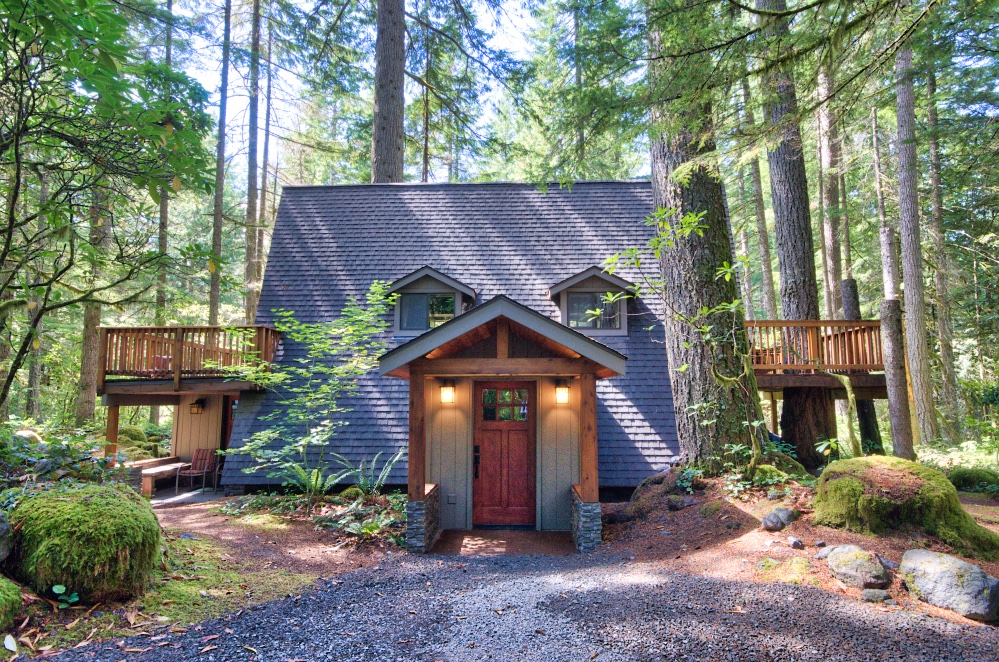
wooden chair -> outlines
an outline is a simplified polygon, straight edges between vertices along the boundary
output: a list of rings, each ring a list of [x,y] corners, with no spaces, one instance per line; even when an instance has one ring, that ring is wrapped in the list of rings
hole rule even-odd
[[[213,486],[217,479],[215,475],[217,463],[217,449],[200,448],[195,450],[191,464],[186,467],[178,470],[176,482],[175,494],[179,494],[179,484],[182,476],[190,477],[191,481],[191,486],[193,487],[195,477],[202,476],[202,489],[206,488],[206,479],[209,474],[213,475]]]

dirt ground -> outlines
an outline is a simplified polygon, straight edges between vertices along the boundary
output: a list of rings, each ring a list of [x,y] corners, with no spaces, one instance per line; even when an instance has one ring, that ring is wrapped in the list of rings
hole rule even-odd
[[[387,555],[402,552],[395,544],[386,540],[379,540],[358,545],[335,534],[319,530],[303,519],[287,519],[269,515],[261,516],[226,516],[217,512],[221,500],[155,510],[162,527],[174,534],[188,533],[220,543],[229,553],[243,561],[249,560],[259,565],[260,569],[274,568],[297,573],[314,574],[318,577],[329,577],[344,571],[375,565]]]
[[[812,559],[819,549],[815,544],[823,540],[827,545],[854,544],[898,563],[907,550],[921,548],[955,555],[979,566],[992,576],[999,576],[999,563],[981,561],[956,554],[950,547],[920,532],[895,532],[882,536],[872,536],[811,524],[810,491],[796,487],[793,499],[769,500],[763,493],[751,495],[746,501],[726,498],[715,481],[709,481],[709,488],[694,495],[695,504],[673,513],[663,508],[638,521],[605,526],[605,544],[598,553],[629,553],[638,561],[651,561],[666,569],[718,579],[752,581],[785,581],[810,584],[828,591],[860,599],[861,590],[847,586],[832,576],[824,562]],[[999,533],[999,503],[984,495],[959,493],[965,507],[981,525]],[[963,623],[975,623],[951,612],[933,607],[912,598],[897,579],[888,590],[900,606],[881,606],[882,609],[907,609],[927,613]],[[777,506],[796,508],[802,513],[800,519],[780,532],[768,532],[761,527],[762,518]],[[791,572],[786,561],[796,557],[806,559],[810,564],[806,573]],[[804,550],[792,549],[788,543],[790,535],[799,539],[806,545]],[[616,510],[620,504],[604,504],[605,512]],[[716,513],[704,505],[713,503],[721,504]]]

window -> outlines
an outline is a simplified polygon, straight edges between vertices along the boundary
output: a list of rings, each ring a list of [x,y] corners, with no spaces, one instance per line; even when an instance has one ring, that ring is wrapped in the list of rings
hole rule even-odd
[[[568,327],[579,329],[621,329],[621,317],[619,313],[621,300],[610,303],[605,300],[606,293],[594,292],[575,292],[569,291],[567,295],[567,311]],[[595,315],[593,311],[600,311],[600,315]]]
[[[508,421],[523,422],[528,421],[529,411],[528,389],[503,389],[487,388],[482,390],[482,421]]]
[[[399,329],[404,330],[422,331],[438,327],[455,316],[455,294],[431,294],[403,293],[400,299],[400,305]]]

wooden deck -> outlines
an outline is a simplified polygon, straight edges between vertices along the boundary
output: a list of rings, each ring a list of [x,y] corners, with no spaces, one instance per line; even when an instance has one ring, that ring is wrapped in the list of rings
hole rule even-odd
[[[797,321],[751,320],[746,322],[752,352],[753,364],[760,390],[772,392],[794,387],[813,387],[834,390],[838,397],[845,397],[843,386],[831,373],[848,375],[859,399],[885,398],[886,393],[880,323],[876,320],[850,321],[844,320]]]
[[[99,394],[146,394],[243,390],[254,388],[252,384],[234,383],[226,369],[257,360],[273,361],[279,339],[279,333],[267,325],[229,327],[211,326],[182,326],[104,327],[100,329],[97,390]]]

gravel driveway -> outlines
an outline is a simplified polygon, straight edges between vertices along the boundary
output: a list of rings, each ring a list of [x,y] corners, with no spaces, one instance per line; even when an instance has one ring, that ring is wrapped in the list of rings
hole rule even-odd
[[[658,569],[655,564],[630,562],[618,556],[599,554],[567,557],[394,557],[377,567],[345,573],[297,599],[286,598],[190,628],[187,633],[140,637],[66,653],[57,659],[98,661],[251,660],[269,661],[384,660],[671,660],[965,660],[977,662],[999,659],[999,629],[966,625],[903,611],[893,612],[811,587],[769,583],[728,582]],[[123,648],[149,649],[142,653],[123,653]]]

